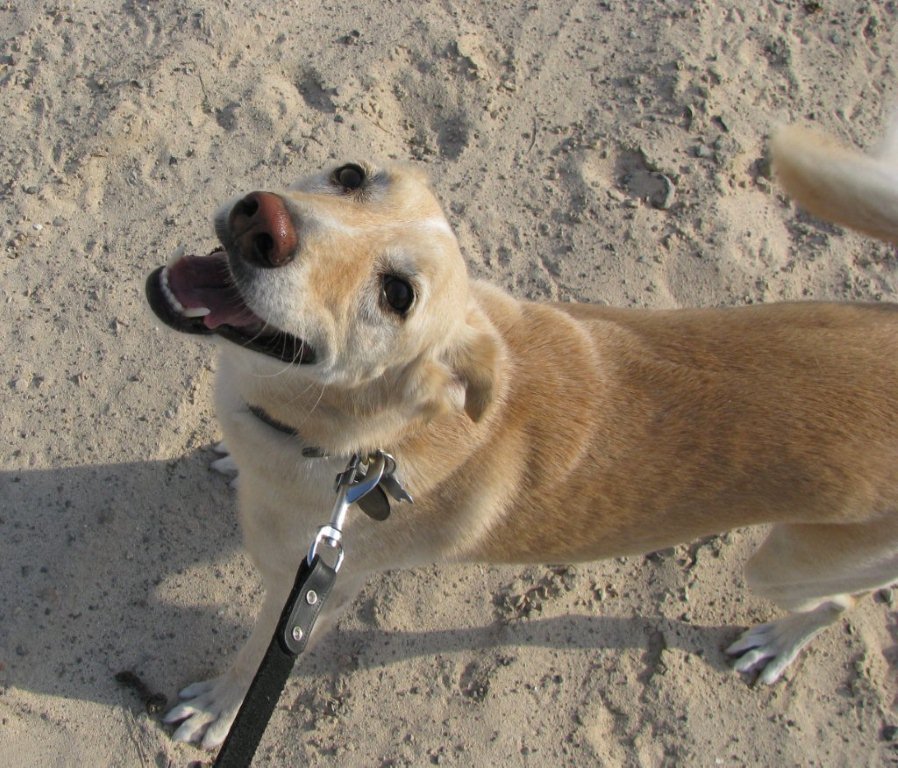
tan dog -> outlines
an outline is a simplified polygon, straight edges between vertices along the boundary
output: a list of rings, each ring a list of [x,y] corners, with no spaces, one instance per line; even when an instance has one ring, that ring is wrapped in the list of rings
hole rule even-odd
[[[373,571],[435,562],[558,563],[647,552],[739,526],[774,523],[770,536],[748,565],[748,582],[790,614],[774,623],[753,629],[731,647],[740,671],[759,667],[763,681],[773,682],[812,636],[839,617],[857,594],[898,580],[898,313],[891,306],[808,304],[705,310],[651,311],[523,302],[468,276],[454,235],[425,181],[414,170],[348,165],[306,179],[282,194],[254,193],[223,208],[215,222],[224,250],[202,258],[181,258],[148,280],[149,300],[160,317],[179,330],[224,335],[215,401],[224,435],[239,472],[239,510],[246,546],[264,578],[267,595],[251,637],[223,677],[188,687],[166,721],[181,723],[174,737],[215,747],[225,736],[271,635],[296,571],[317,527],[327,521],[333,501],[333,480],[351,452],[381,449],[392,454],[415,503],[398,505],[385,523],[354,512],[345,531],[346,563],[316,633],[320,638]],[[832,202],[848,224],[894,238],[898,232],[897,183],[869,183],[882,169],[871,160],[785,133],[776,145],[778,166],[793,190],[811,190],[824,205]],[[830,186],[821,186],[819,174],[838,155],[841,169]],[[851,206],[836,198],[849,182]],[[827,162],[804,159],[819,151]]]

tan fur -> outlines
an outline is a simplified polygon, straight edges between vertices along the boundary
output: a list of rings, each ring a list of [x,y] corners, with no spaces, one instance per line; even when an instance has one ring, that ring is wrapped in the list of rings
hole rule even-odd
[[[777,178],[792,198],[808,211],[824,219],[847,226],[877,238],[898,244],[898,159],[895,133],[881,148],[879,157],[863,155],[855,150],[841,146],[831,138],[806,128],[793,126],[781,129],[775,134],[772,143]]]
[[[438,561],[568,562],[645,552],[744,525],[777,524],[747,571],[752,586],[793,614],[772,625],[754,630],[733,646],[740,670],[761,664],[766,681],[774,681],[807,640],[851,604],[853,595],[898,579],[898,313],[893,306],[810,303],[722,309],[648,311],[519,301],[484,283],[469,281],[456,243],[421,176],[393,168],[369,196],[341,196],[328,188],[326,175],[310,178],[285,194],[302,242],[294,265],[262,274],[244,290],[252,309],[279,327],[307,339],[327,360],[320,366],[292,367],[224,343],[216,402],[226,441],[240,470],[239,504],[246,545],[265,578],[268,594],[253,636],[228,674],[177,708],[171,720],[187,719],[178,736],[214,745],[222,739],[266,645],[299,561],[314,531],[330,516],[333,477],[350,451],[380,448],[393,454],[416,503],[396,506],[388,522],[376,523],[355,512],[346,530],[347,559],[331,609],[322,617],[321,635],[372,571]],[[895,193],[873,161],[787,131],[774,142],[776,168],[808,207],[884,237],[898,233]],[[377,275],[382,266],[412,269],[420,293],[417,304],[403,321],[377,307]],[[299,431],[301,440],[279,433],[247,412],[251,403]],[[335,459],[303,459],[302,442],[335,452]]]

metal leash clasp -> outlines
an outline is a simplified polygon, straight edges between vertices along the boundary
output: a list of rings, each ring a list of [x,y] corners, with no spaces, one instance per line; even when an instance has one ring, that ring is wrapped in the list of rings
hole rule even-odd
[[[367,470],[361,479],[357,479],[363,462],[360,454],[353,454],[345,470],[337,475],[335,482],[335,491],[337,495],[329,524],[320,527],[311,545],[307,561],[311,564],[323,545],[335,553],[334,572],[339,571],[344,558],[342,542],[342,530],[349,507],[360,500],[378,486],[387,467],[387,458],[383,452],[378,451],[367,458]]]

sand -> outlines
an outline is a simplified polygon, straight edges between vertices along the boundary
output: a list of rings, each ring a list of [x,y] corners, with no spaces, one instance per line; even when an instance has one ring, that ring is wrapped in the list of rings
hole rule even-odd
[[[474,273],[525,297],[656,307],[731,305],[784,299],[895,300],[898,290],[895,250],[821,223],[795,210],[771,181],[764,146],[777,122],[809,122],[857,146],[872,146],[896,100],[896,5],[892,2],[699,2],[397,2],[180,3],[98,0],[92,3],[19,1],[0,4],[0,200],[1,387],[0,448],[0,766],[184,766],[210,755],[174,742],[153,707],[186,683],[220,670],[248,632],[260,597],[259,580],[242,552],[228,481],[208,470],[218,433],[211,404],[215,344],[161,329],[142,298],[145,274],[182,249],[202,253],[213,245],[209,216],[223,200],[255,188],[275,189],[333,159],[398,159],[428,169]],[[898,764],[896,615],[891,591],[879,592],[819,638],[776,686],[758,686],[730,670],[722,650],[747,625],[776,616],[772,606],[746,593],[740,567],[763,532],[740,531],[654,555],[565,568],[431,568],[374,578],[331,636],[300,664],[290,680],[254,763],[259,766],[584,765],[609,766],[877,766]]]

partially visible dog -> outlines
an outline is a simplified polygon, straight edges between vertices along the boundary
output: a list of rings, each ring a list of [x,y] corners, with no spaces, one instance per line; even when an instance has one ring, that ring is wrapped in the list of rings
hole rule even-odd
[[[425,180],[416,170],[347,164],[305,179],[283,193],[256,192],[224,206],[214,221],[223,249],[206,257],[180,258],[148,279],[148,296],[157,314],[175,329],[223,336],[215,400],[224,436],[239,471],[239,515],[247,548],[264,579],[267,594],[251,637],[223,676],[187,687],[166,721],[181,723],[173,737],[212,748],[223,740],[250,683],[312,535],[331,510],[333,479],[351,453],[382,449],[392,454],[416,503],[398,506],[384,523],[355,513],[344,532],[348,558],[316,632],[321,637],[372,572],[432,562],[558,563],[647,552],[739,526],[773,523],[771,534],[746,568],[749,585],[788,612],[784,619],[750,630],[729,649],[740,671],[758,668],[763,682],[774,682],[813,635],[837,619],[858,594],[898,580],[898,314],[894,306],[811,303],[700,310],[650,311],[520,301],[468,276],[455,236]],[[775,166],[788,189],[813,211],[884,238],[898,240],[898,183],[895,168],[792,129],[774,140]]]

